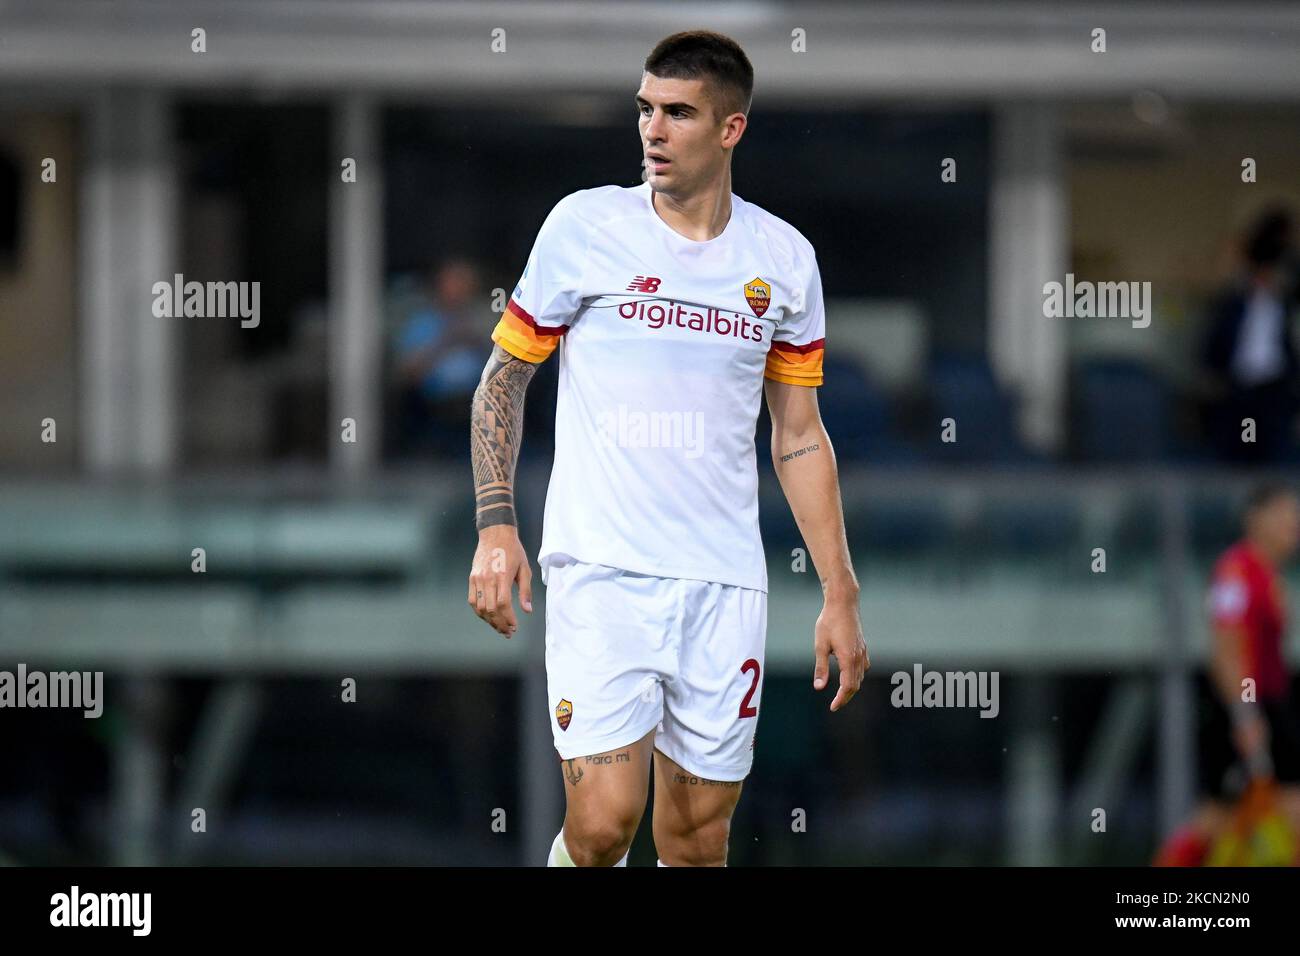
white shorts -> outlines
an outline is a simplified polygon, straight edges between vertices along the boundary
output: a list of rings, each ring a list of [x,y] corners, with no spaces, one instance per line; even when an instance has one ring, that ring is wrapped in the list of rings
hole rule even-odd
[[[546,578],[546,663],[551,725],[559,758],[567,760],[625,747],[657,728],[654,746],[695,776],[720,781],[739,781],[750,772],[761,693],[767,614],[766,592],[708,581],[659,577],[552,556]]]

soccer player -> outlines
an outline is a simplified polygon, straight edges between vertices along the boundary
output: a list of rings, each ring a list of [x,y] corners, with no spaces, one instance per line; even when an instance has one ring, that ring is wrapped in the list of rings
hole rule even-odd
[[[1281,785],[1281,806],[1293,828],[1300,829],[1300,729],[1289,691],[1289,678],[1283,655],[1286,615],[1284,584],[1278,572],[1300,544],[1300,502],[1288,485],[1265,482],[1252,490],[1246,502],[1243,537],[1220,556],[1214,567],[1207,601],[1213,639],[1209,668],[1210,700],[1205,701],[1201,753],[1201,788],[1205,799],[1190,822],[1175,832],[1161,849],[1156,862],[1162,865],[1199,865],[1230,817],[1229,801],[1249,776],[1274,777]]]
[[[699,31],[669,35],[649,54],[636,97],[646,179],[637,187],[606,186],[574,192],[557,203],[541,227],[519,283],[491,337],[495,344],[473,402],[472,448],[479,540],[469,580],[468,603],[507,638],[517,630],[511,587],[518,583],[521,607],[531,614],[531,570],[518,536],[513,491],[526,388],[538,362],[559,353],[554,463],[546,498],[539,566],[546,589],[546,662],[551,726],[565,784],[566,816],[548,866],[624,866],[654,776],[653,832],[660,865],[725,865],[730,821],[752,762],[763,677],[768,580],[758,523],[755,427],[763,392],[771,414],[773,464],[821,580],[825,603],[814,627],[814,688],[829,684],[829,657],[836,657],[840,683],[829,710],[838,711],[855,695],[869,664],[858,612],[858,586],[847,547],[834,454],[817,409],[826,321],[813,247],[796,229],[731,192],[731,158],[747,126],[753,70],[739,44],[719,34]]]

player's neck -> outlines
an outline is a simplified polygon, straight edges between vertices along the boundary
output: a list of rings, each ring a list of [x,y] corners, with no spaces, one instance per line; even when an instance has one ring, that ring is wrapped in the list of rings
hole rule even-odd
[[[1245,539],[1248,544],[1258,557],[1271,567],[1276,567],[1279,563],[1279,558],[1263,539],[1247,535]]]
[[[650,192],[655,211],[666,224],[685,237],[697,241],[709,241],[724,232],[732,214],[730,170],[725,168],[723,175],[719,181],[689,197],[679,200],[663,193]]]

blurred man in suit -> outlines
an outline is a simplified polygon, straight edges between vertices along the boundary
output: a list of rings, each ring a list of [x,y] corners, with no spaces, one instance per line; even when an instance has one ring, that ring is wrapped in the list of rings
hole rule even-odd
[[[1213,310],[1201,360],[1215,382],[1220,397],[1208,414],[1211,435],[1220,459],[1236,463],[1263,463],[1283,460],[1295,444],[1294,429],[1297,406],[1297,374],[1300,366],[1289,320],[1296,290],[1292,242],[1292,219],[1287,211],[1278,207],[1263,214],[1249,232],[1243,252],[1246,265],[1244,276],[1219,298]],[[1245,418],[1254,421],[1254,441],[1243,438]]]

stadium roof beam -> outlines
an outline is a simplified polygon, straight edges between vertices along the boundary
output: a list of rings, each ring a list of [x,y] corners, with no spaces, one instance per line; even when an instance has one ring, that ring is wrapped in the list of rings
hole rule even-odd
[[[1023,96],[1071,97],[1127,95],[1137,88],[1155,88],[1165,95],[1210,100],[1300,100],[1295,52],[1300,46],[1300,19],[1293,6],[1273,3],[1208,4],[1195,2],[1030,4],[1019,2],[891,2],[868,5],[742,2],[715,6],[701,19],[697,7],[683,3],[442,2],[319,0],[225,0],[220,5],[194,0],[44,0],[0,6],[0,82],[49,84],[126,82],[213,89],[248,86],[270,90],[405,90],[422,96],[551,91],[621,92],[654,41],[690,21],[729,32],[746,45],[760,77],[757,101],[926,98],[977,100]],[[191,52],[191,30],[206,30],[207,52]],[[1092,52],[1092,30],[1106,30],[1107,52]],[[806,53],[791,50],[794,30],[804,30]],[[504,30],[505,51],[492,52],[493,30]]]

